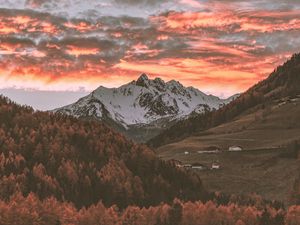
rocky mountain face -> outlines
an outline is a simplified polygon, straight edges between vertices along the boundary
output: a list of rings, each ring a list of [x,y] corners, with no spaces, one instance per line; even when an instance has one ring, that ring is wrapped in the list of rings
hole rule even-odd
[[[177,81],[173,80],[166,82],[159,78],[149,79],[146,74],[142,74],[136,81],[133,81],[118,88],[108,88],[101,86],[87,96],[80,99],[73,104],[53,110],[53,112],[61,113],[74,116],[78,118],[91,118],[100,120],[115,128],[136,141],[143,142],[157,134],[163,129],[169,126],[175,122],[194,114],[198,114],[217,109],[227,104],[237,97],[236,95],[226,99],[221,99],[215,96],[205,94],[196,88],[190,87],[185,87]]]

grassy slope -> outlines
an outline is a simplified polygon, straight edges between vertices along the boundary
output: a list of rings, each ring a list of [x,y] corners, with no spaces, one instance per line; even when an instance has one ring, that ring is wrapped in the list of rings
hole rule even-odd
[[[255,192],[269,199],[278,199],[288,204],[292,186],[297,172],[297,163],[295,159],[282,157],[279,155],[286,150],[283,146],[292,141],[300,138],[300,98],[292,102],[284,100],[271,102],[262,109],[260,105],[250,109],[232,121],[210,129],[204,132],[200,132],[181,141],[160,147],[156,150],[160,157],[167,160],[172,158],[180,160],[186,163],[191,163],[198,162],[209,166],[212,162],[216,160],[220,161],[222,169],[214,172],[210,171],[203,172],[199,172],[204,183],[209,190],[217,191],[221,191],[234,194]],[[221,154],[198,154],[197,151],[202,150],[210,146],[217,146],[224,150],[233,145],[241,145],[245,151],[233,153],[225,152]],[[185,151],[190,151],[189,155],[184,154]],[[255,151],[255,149],[270,149],[268,150],[261,150]]]

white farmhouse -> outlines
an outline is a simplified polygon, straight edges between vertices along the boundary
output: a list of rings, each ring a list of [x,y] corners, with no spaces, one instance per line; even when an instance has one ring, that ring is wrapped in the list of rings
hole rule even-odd
[[[216,170],[220,169],[220,164],[215,162],[216,163],[213,163],[211,168],[212,170]]]
[[[203,170],[207,169],[207,167],[206,166],[199,163],[196,163],[192,164],[192,169]]]
[[[229,151],[242,151],[243,150],[241,146],[230,146],[229,149]]]

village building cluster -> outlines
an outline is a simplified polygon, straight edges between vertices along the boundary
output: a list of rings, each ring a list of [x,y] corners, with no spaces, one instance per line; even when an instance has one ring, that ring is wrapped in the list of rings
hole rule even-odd
[[[213,160],[209,165],[205,165],[197,162],[192,164],[188,163],[184,163],[178,160],[173,159],[169,161],[174,164],[176,167],[181,168],[197,170],[203,171],[208,170],[217,170],[221,169],[221,165],[219,161],[217,160]],[[231,145],[233,146],[229,146],[228,149],[224,150],[217,146],[210,146],[205,148],[205,149],[197,151],[196,153],[201,154],[218,154],[224,152],[234,152],[243,151],[243,147],[238,145]],[[184,151],[183,154],[186,155],[195,154],[188,151]]]

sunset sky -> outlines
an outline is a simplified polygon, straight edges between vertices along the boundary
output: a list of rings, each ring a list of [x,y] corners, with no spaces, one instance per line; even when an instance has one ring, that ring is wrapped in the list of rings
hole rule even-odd
[[[69,103],[99,86],[115,87],[135,79],[142,73],[147,73],[151,78],[160,77],[165,80],[175,79],[187,86],[194,86],[207,93],[225,97],[243,91],[268,75],[273,69],[295,53],[300,51],[300,0],[124,0],[0,0],[0,88],[0,92],[23,104],[29,104],[38,109],[49,109]]]

